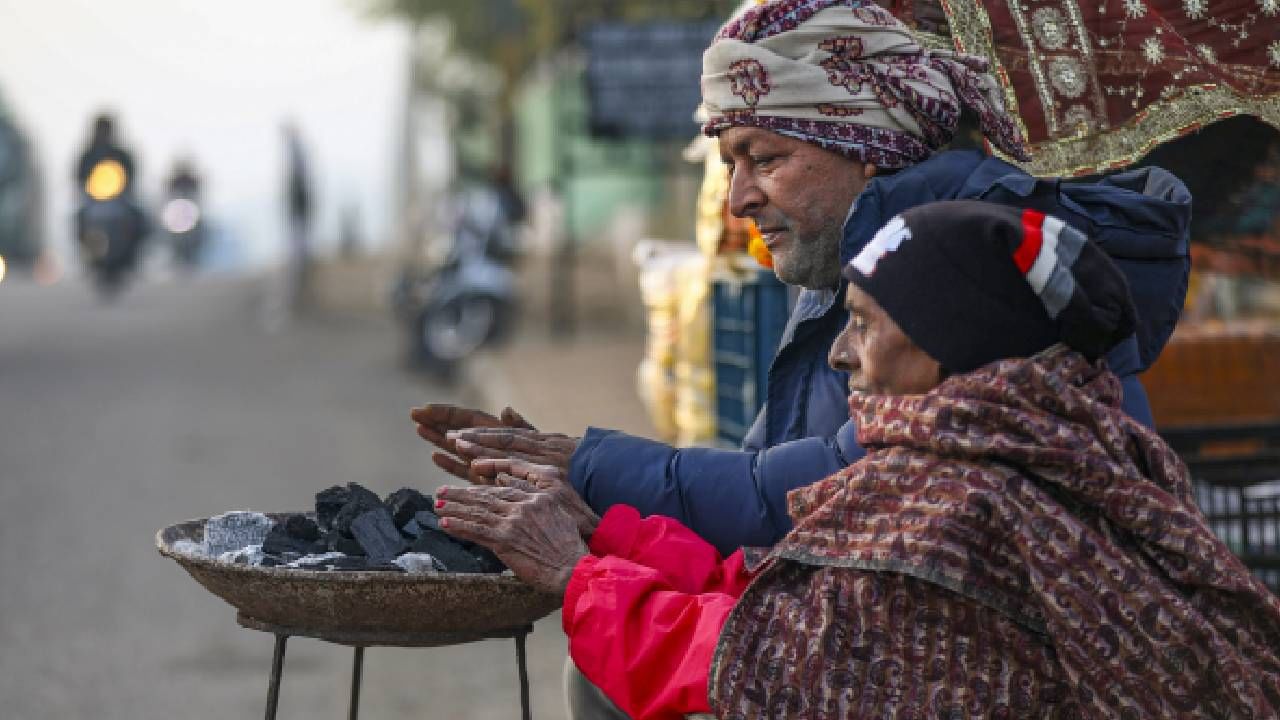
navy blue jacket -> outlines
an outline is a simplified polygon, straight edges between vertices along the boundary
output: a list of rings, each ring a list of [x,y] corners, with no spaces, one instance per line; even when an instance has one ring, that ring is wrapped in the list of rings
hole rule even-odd
[[[681,521],[726,554],[741,546],[771,546],[791,528],[784,498],[789,490],[818,481],[863,456],[847,406],[847,376],[826,364],[829,348],[846,321],[839,290],[803,291],[799,295],[769,372],[766,403],[739,451],[675,447],[613,431],[589,428],[570,464],[570,482],[598,514],[615,504],[629,504],[645,515],[662,514]],[[1150,168],[1127,172],[1092,184],[1037,179],[1009,164],[976,151],[952,151],[868,184],[845,226],[841,261],[848,261],[894,214],[933,200],[976,198],[1038,210],[1058,216],[1097,242],[1125,272],[1138,311],[1139,331],[1107,356],[1111,367],[1124,381],[1124,410],[1149,426],[1152,422],[1146,395],[1136,376],[1156,359],[1176,324],[1185,296],[1189,271],[1190,196],[1182,182],[1164,170]]]

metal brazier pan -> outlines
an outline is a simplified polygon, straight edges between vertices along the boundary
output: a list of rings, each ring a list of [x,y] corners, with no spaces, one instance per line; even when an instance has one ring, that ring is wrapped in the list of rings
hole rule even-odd
[[[318,571],[231,564],[208,557],[176,551],[173,545],[179,541],[203,542],[204,518],[169,526],[157,532],[156,541],[160,553],[178,562],[204,587],[239,610],[242,616],[264,623],[316,633],[345,632],[478,635],[527,625],[551,613],[560,605],[562,598],[538,592],[510,574],[408,573],[373,571]],[[272,519],[281,519],[287,514],[271,514]]]

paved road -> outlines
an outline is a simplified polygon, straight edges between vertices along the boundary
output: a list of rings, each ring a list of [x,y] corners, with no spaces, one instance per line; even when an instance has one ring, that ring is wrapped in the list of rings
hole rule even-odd
[[[273,335],[260,329],[259,284],[248,280],[205,280],[134,286],[114,306],[100,306],[85,286],[70,282],[44,289],[10,279],[0,285],[0,716],[6,720],[49,719],[254,718],[263,711],[273,638],[237,627],[232,610],[153,550],[153,534],[161,525],[233,509],[290,510],[308,507],[315,490],[354,480],[382,493],[407,485],[432,488],[440,482],[407,420],[408,407],[425,399],[450,396],[399,369],[395,330],[382,322],[309,319]],[[509,718],[517,716],[514,652],[509,642],[492,641],[453,649],[413,650],[371,649],[365,657],[364,718]],[[278,717],[314,720],[345,717],[350,650],[315,641],[294,639],[290,643]],[[564,717],[558,685],[565,644],[555,615],[540,623],[530,642],[535,718]]]

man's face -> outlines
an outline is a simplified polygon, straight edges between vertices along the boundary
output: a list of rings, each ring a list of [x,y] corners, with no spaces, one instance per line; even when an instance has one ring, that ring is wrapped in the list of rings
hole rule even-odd
[[[754,219],[772,256],[776,275],[785,283],[813,289],[835,288],[840,280],[839,248],[844,222],[853,202],[874,172],[874,168],[803,141],[758,128],[736,127],[721,132],[719,139],[721,158],[730,168],[729,209],[735,216]]]
[[[922,394],[937,386],[942,380],[941,364],[929,356],[910,339],[874,299],[852,283],[847,290],[845,306],[849,313],[848,323],[832,345],[828,362],[834,369],[850,373],[849,387],[852,392],[891,395]]]

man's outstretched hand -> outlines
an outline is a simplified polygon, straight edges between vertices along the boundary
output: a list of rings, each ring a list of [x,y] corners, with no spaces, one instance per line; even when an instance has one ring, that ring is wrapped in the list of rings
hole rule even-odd
[[[460,479],[471,480],[469,462],[474,456],[459,457],[459,451],[449,433],[470,428],[516,428],[537,432],[517,411],[509,407],[504,409],[498,418],[483,411],[442,404],[430,404],[411,410],[410,416],[417,424],[418,435],[442,450],[432,454],[432,461],[442,469]]]
[[[533,464],[555,467],[567,477],[571,458],[581,442],[581,438],[551,433],[542,433],[530,428],[486,426],[452,431],[447,434],[448,439],[453,442],[456,454],[461,458],[473,461],[479,459],[514,459]]]
[[[559,468],[531,463],[522,460],[481,458],[471,462],[471,480],[474,484],[501,487],[512,487],[530,493],[544,493],[550,495],[574,520],[583,539],[589,540],[600,520],[598,516],[568,482],[564,474]]]

